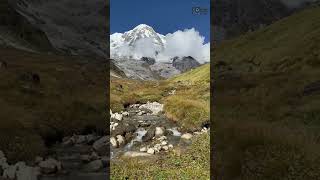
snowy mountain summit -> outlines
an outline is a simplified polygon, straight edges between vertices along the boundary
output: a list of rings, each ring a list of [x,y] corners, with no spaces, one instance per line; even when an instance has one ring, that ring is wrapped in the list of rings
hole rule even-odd
[[[144,56],[155,57],[159,51],[163,51],[165,44],[165,36],[160,34],[155,31],[152,27],[145,24],[140,24],[133,29],[128,31],[124,33],[115,33],[110,36],[110,45],[111,57],[116,59],[122,57],[130,57],[135,59],[139,59]]]
[[[147,38],[151,38],[153,41],[153,43],[162,47],[164,47],[164,36],[155,32],[153,28],[145,24],[140,24],[132,30],[129,31],[123,34],[124,41],[129,43],[129,45],[133,45],[134,46],[136,42],[142,39]]]

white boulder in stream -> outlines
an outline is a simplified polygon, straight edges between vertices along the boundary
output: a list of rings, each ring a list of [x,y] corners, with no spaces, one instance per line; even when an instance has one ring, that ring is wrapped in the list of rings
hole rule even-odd
[[[156,127],[155,132],[155,136],[158,137],[163,136],[164,132],[163,128],[159,127]]]
[[[149,148],[147,151],[148,154],[155,154],[155,150],[153,148]]]
[[[116,138],[112,137],[110,138],[110,142],[112,146],[113,147],[117,147],[117,142]]]
[[[120,123],[110,122],[110,131],[115,130],[115,129],[119,124]]]
[[[191,139],[193,135],[189,133],[186,133],[182,135],[181,138],[183,139],[190,140]]]
[[[163,104],[161,104],[157,102],[151,102],[153,103],[147,102],[147,104],[144,104],[138,107],[141,109],[143,108],[146,109],[151,110],[153,115],[157,115],[158,113],[163,111],[163,106],[164,108]]]
[[[161,148],[165,151],[168,151],[169,149],[169,147],[168,146],[164,146]]]
[[[116,113],[112,113],[111,109],[110,111],[110,116],[113,120],[114,119],[121,121],[123,117],[123,114]]]
[[[147,150],[147,148],[146,147],[142,147],[141,149],[140,147],[140,152],[146,152]]]
[[[129,116],[129,112],[122,112],[122,115],[125,116]]]
[[[118,143],[120,147],[121,146],[125,144],[125,140],[123,136],[121,135],[118,135],[116,136],[117,140]]]

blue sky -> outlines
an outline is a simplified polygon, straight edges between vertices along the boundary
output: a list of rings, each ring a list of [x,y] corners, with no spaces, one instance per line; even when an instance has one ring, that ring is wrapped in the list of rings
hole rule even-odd
[[[172,33],[179,30],[189,29],[193,27],[198,31],[199,31],[201,35],[205,37],[205,41],[206,43],[210,41],[210,0],[110,0],[110,27],[111,33],[120,32],[124,32],[129,30],[140,24],[146,24],[152,26],[156,32],[166,35],[168,33]],[[206,15],[196,15],[192,14],[192,7],[199,7],[206,8],[208,11]]]

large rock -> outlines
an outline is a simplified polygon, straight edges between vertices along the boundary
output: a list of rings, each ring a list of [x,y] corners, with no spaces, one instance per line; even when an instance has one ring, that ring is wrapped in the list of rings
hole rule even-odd
[[[181,138],[181,139],[190,140],[193,136],[193,135],[189,133],[186,133],[182,135]]]
[[[164,135],[164,128],[160,127],[156,127],[155,131],[155,135],[156,137],[160,137]]]
[[[148,102],[147,103],[140,106],[138,107],[141,109],[146,109],[151,110],[153,115],[157,115],[159,112],[163,111],[163,106],[164,108],[163,104],[161,104],[157,102],[151,102],[153,103]]]
[[[156,63],[154,62],[156,62],[154,58],[148,57],[142,57],[141,60],[145,62],[149,65],[152,65]]]
[[[142,137],[142,141],[145,142],[152,140],[152,139],[155,135],[155,130],[156,132],[155,127],[150,127],[147,131],[147,133]]]
[[[119,124],[120,123],[110,122],[110,131],[114,131]]]
[[[110,144],[111,142],[112,147],[118,147],[118,145],[117,141],[115,137],[111,137],[110,140]]]
[[[118,135],[116,136],[117,140],[118,143],[120,147],[121,146],[125,145],[125,138],[122,136],[121,135]]]
[[[149,148],[147,151],[148,154],[155,154],[155,150],[153,148]]]
[[[103,155],[107,154],[107,153],[109,150],[109,140],[107,136],[103,136],[103,137],[94,142],[93,145],[94,150],[98,152],[100,154],[98,155]]]
[[[141,149],[140,147],[140,152],[146,152],[147,150],[147,148],[146,147],[142,147]]]
[[[87,144],[92,145],[99,137],[95,135],[91,134],[87,135],[86,138]]]
[[[172,64],[174,67],[182,72],[185,72],[197,67],[200,66],[200,63],[192,57],[190,56],[186,56],[188,57],[181,57],[183,58],[178,57],[174,57],[172,60]]]
[[[39,166],[42,173],[47,174],[51,174],[56,173],[62,169],[61,164],[60,162],[52,158],[48,158],[48,159],[39,163]]]
[[[87,143],[87,140],[86,136],[82,135],[78,135],[76,139],[76,144],[82,144]]]
[[[9,179],[14,179],[16,176],[17,166],[13,165],[9,166],[5,169],[3,171],[3,177]]]
[[[93,148],[96,150],[98,150],[107,145],[108,139],[108,137],[106,136],[104,136],[102,137],[93,143]]]
[[[44,160],[43,157],[38,156],[36,157],[34,162],[37,164],[38,164]]]
[[[90,162],[90,155],[86,155],[88,154],[84,155],[80,155],[80,158],[82,162],[86,163]]]
[[[134,133],[136,130],[137,129],[134,124],[124,123],[119,123],[119,124],[115,130],[111,131],[112,136],[115,136],[120,135],[124,136],[128,133]]]
[[[39,175],[40,175],[40,168],[38,167],[33,167],[27,166],[24,164],[21,165],[17,167],[17,172],[16,174],[17,180],[37,180]]]
[[[89,163],[86,165],[85,164],[84,170],[88,172],[96,172],[102,169],[103,167],[103,162],[100,160],[97,160],[93,161]]]

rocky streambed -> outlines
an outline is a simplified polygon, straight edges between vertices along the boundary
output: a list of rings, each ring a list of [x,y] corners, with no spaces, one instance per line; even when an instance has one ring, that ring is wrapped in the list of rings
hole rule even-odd
[[[201,130],[194,132],[182,132],[180,127],[174,122],[167,119],[163,112],[163,105],[157,102],[149,103],[143,104],[133,104],[127,107],[124,112],[113,113],[110,109],[110,135],[101,136],[95,134],[79,135],[75,135],[63,138],[62,141],[50,146],[48,151],[44,157],[36,157],[32,162],[18,162],[14,164],[9,164],[4,153],[0,150],[0,179],[33,180],[105,180],[108,174],[106,171],[110,160],[115,161],[122,157],[154,157],[164,155],[178,147],[184,147],[189,145],[193,137],[200,134],[209,132],[209,126],[204,126]]]
[[[100,136],[92,134],[87,135],[74,135],[70,137],[65,137],[62,142],[58,142],[49,149],[45,157],[38,156],[32,162],[18,162],[15,164],[10,164],[8,163],[4,153],[0,150],[0,171],[3,179],[32,180],[84,180],[105,180],[107,175],[106,169],[109,159],[108,155],[109,147],[108,140],[109,142],[109,137],[105,136]]]
[[[156,102],[151,103],[149,102],[146,104],[133,104],[126,108],[126,110],[122,112],[114,113],[110,111],[111,116],[110,127],[111,160],[116,160],[121,157],[147,157],[155,155],[161,155],[172,151],[176,146],[183,147],[189,145],[193,136],[199,134],[208,132],[209,128],[208,126],[204,126],[199,132],[182,132],[180,127],[174,122],[167,119],[163,112],[163,105]]]

